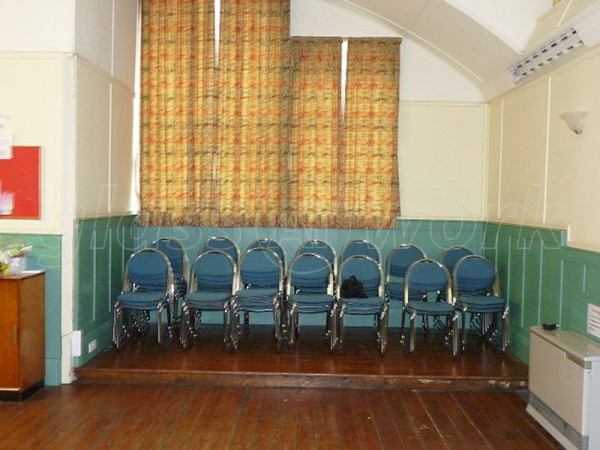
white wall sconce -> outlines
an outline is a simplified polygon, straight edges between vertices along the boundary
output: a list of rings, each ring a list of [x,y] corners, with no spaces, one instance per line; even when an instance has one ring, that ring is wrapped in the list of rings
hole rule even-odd
[[[563,120],[566,124],[570,130],[579,135],[583,132],[583,124],[584,120],[588,113],[588,111],[570,111],[559,115],[559,118]]]

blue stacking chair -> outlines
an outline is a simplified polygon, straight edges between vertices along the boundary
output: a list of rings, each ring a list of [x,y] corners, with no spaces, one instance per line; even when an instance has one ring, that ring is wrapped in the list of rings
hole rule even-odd
[[[368,256],[360,255],[354,255],[346,259],[340,266],[337,284],[338,305],[337,310],[337,326],[338,338],[337,351],[341,350],[344,338],[344,318],[346,314],[361,315],[373,315],[379,350],[382,355],[387,345],[388,313],[389,305],[383,294],[383,276],[380,264],[374,259]],[[344,298],[340,296],[343,282],[353,276],[363,285],[366,298]]]
[[[324,241],[320,240],[310,240],[302,243],[298,248],[296,252],[295,256],[305,253],[312,253],[317,254],[323,257],[328,261],[332,268],[334,279],[334,283],[337,276],[337,271],[338,267],[337,262],[337,255],[335,249],[328,244]]]
[[[180,342],[184,348],[188,348],[193,342],[195,338],[201,334],[202,311],[223,311],[223,330],[224,342],[228,349],[231,349],[231,338],[229,329],[231,300],[237,289],[238,272],[236,263],[230,255],[220,250],[208,250],[198,255],[196,259],[192,265],[188,291],[182,303],[182,315],[180,337]]]
[[[458,245],[450,247],[444,251],[438,260],[447,268],[450,274],[452,274],[455,266],[458,261],[464,257],[475,254],[471,250],[466,247]]]
[[[444,251],[438,259],[448,270],[452,277],[454,268],[457,262],[464,257],[475,254],[471,250],[466,247],[458,245],[450,247]],[[438,298],[439,301],[446,301],[445,292],[441,292]]]
[[[327,333],[330,339],[330,348],[333,352],[336,347],[336,303],[334,295],[334,281],[332,264],[324,257],[315,253],[299,253],[290,264],[287,274],[286,301],[289,328],[289,344],[294,345],[299,331],[299,314],[327,313],[326,323]]]
[[[282,263],[284,268],[286,267],[286,255],[284,250],[282,246],[275,240],[266,238],[261,238],[263,239],[258,239],[252,242],[248,245],[247,250],[255,248],[266,248],[271,250],[275,252],[280,259]]]
[[[417,246],[412,244],[401,244],[389,252],[386,260],[385,283],[385,292],[389,300],[404,302],[404,280],[406,272],[409,266],[415,262],[421,259],[427,258],[425,252]]]
[[[215,236],[207,239],[201,246],[198,253],[203,253],[210,250],[219,250],[224,252],[228,254],[233,260],[237,264],[239,261],[240,255],[240,251],[237,245],[230,239],[226,237],[219,236]]]
[[[506,299],[500,296],[499,280],[495,266],[483,256],[469,255],[460,259],[455,266],[453,276],[453,286],[456,309],[461,312],[462,324],[462,345],[464,349],[466,341],[466,314],[471,313],[470,324],[472,328],[479,328],[482,336],[493,342],[498,331],[498,322],[502,321],[502,335],[500,347],[504,352],[510,343],[509,312],[509,305]]]
[[[275,338],[279,349],[282,345],[283,321],[282,307],[284,292],[284,269],[283,264],[276,252],[268,248],[257,247],[248,249],[240,259],[239,268],[239,288],[233,297],[231,308],[231,330],[233,348],[237,350],[241,333],[240,318],[240,312],[247,314],[251,313],[272,312],[274,319]],[[246,319],[244,329],[246,335],[249,331],[249,323]]]
[[[371,242],[367,240],[354,240],[347,243],[343,249],[340,255],[340,265],[347,259],[352,256],[359,255],[367,256],[371,258],[377,262],[377,263],[381,263],[381,254],[380,250],[376,245]]]
[[[440,262],[425,258],[415,262],[407,269],[404,284],[404,304],[401,327],[401,340],[408,353],[414,352],[416,336],[416,316],[421,316],[425,319],[433,316],[434,324],[443,335],[450,347],[453,355],[458,353],[458,334],[457,313],[454,307],[451,288],[451,277],[447,269]],[[437,296],[441,290],[445,292],[446,301],[426,301],[429,294]],[[407,313],[410,320],[410,329],[407,342],[405,334],[405,321]],[[442,317],[446,319],[444,324],[441,319]]]
[[[134,253],[127,262],[125,268],[122,292],[117,298],[114,305],[113,343],[116,348],[121,349],[130,334],[133,325],[139,334],[145,334],[148,330],[150,319],[150,311],[155,310],[157,314],[158,340],[159,344],[169,344],[172,334],[172,325],[170,309],[175,290],[172,268],[168,259],[161,251],[153,248],[147,248]],[[166,309],[167,323],[166,336],[162,316]]]
[[[166,255],[170,262],[173,273],[175,288],[175,293],[171,307],[172,318],[174,323],[179,322],[179,300],[182,300],[187,291],[188,275],[188,260],[187,255],[179,241],[172,238],[160,238],[152,243],[149,247],[158,249]]]

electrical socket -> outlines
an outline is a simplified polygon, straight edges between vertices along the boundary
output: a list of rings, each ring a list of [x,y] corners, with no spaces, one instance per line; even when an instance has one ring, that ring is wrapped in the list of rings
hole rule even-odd
[[[97,347],[97,339],[95,339],[90,342],[89,341],[88,348],[88,353],[92,353]]]

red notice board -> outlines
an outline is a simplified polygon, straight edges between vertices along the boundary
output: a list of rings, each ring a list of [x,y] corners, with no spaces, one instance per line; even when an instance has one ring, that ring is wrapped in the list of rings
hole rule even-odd
[[[0,219],[40,219],[40,147],[32,147],[14,146],[12,159],[0,159]]]

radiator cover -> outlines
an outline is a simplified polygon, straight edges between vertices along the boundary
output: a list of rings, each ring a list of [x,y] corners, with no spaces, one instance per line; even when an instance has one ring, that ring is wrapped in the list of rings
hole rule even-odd
[[[600,345],[580,334],[569,331],[546,331],[541,326],[531,327],[530,334],[529,386],[529,399],[527,410],[539,423],[563,445],[568,448],[585,449],[600,449]]]

